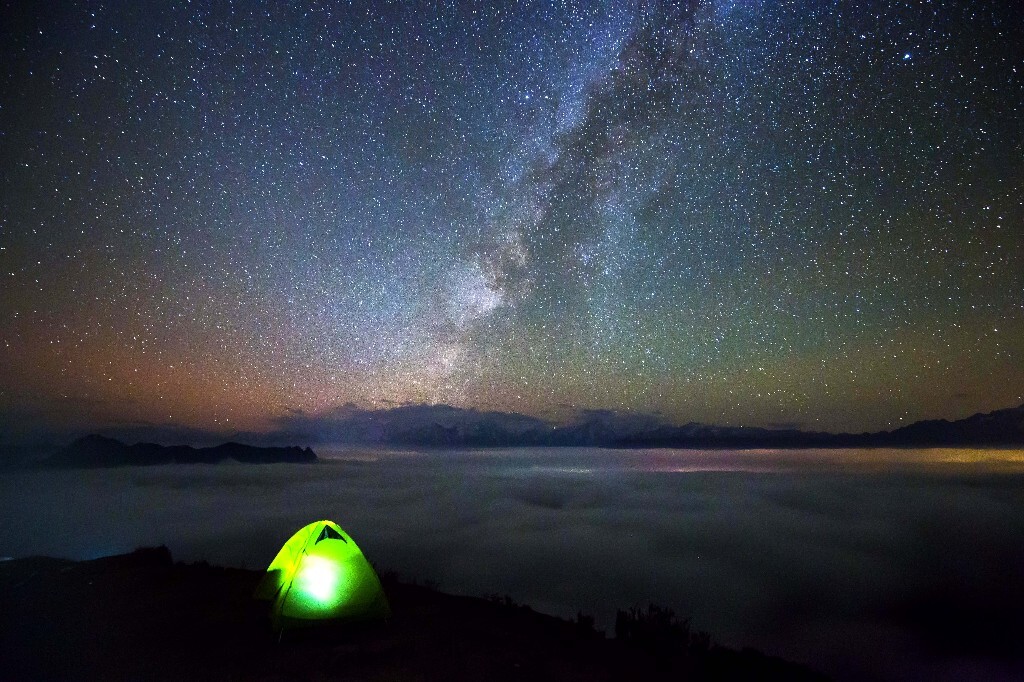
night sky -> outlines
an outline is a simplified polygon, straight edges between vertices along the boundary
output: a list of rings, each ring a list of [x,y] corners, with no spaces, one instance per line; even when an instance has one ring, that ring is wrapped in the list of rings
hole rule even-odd
[[[1013,2],[856,2],[737,0],[730,2],[311,3],[239,2],[1,2],[0,40],[0,411],[10,430],[147,423],[215,430],[268,429],[286,415],[323,413],[350,402],[363,409],[434,403],[568,420],[585,408],[656,414],[666,421],[837,430],[883,429],[924,418],[953,418],[1024,403],[1024,10]]]

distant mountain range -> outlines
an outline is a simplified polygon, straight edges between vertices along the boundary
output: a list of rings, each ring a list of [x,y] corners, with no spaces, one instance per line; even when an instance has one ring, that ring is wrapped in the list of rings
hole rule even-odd
[[[958,421],[936,420],[920,421],[896,430],[861,434],[816,432],[745,427],[725,427],[695,423],[680,426],[665,424],[652,415],[625,415],[609,411],[585,411],[577,422],[562,426],[524,415],[463,409],[444,405],[408,405],[385,410],[365,410],[349,404],[324,415],[293,414],[280,422],[281,430],[273,436],[277,441],[285,437],[312,442],[413,447],[483,447],[550,446],[716,448],[954,447],[959,446],[998,447],[1024,447],[1024,406],[975,415]]]
[[[408,405],[373,411],[347,404],[325,414],[292,413],[279,421],[274,431],[234,433],[231,440],[269,444],[262,447],[231,442],[213,447],[165,446],[143,441],[130,446],[120,440],[100,435],[85,436],[56,452],[43,463],[60,467],[94,467],[178,463],[213,463],[232,460],[249,463],[318,461],[312,449],[280,445],[294,442],[381,447],[458,448],[513,447],[690,448],[695,449],[899,447],[999,447],[1024,448],[1024,405],[973,416],[954,421],[934,420],[920,421],[892,431],[853,434],[750,427],[727,427],[695,423],[669,425],[652,415],[625,414],[600,410],[584,411],[575,423],[560,425],[521,414],[481,411],[441,405]],[[118,436],[134,439],[179,440],[171,432],[139,430]],[[208,442],[215,434],[202,435]]]
[[[164,446],[152,443],[139,443],[128,445],[118,440],[93,434],[78,439],[45,460],[45,464],[58,467],[84,468],[181,463],[215,463],[232,460],[240,462],[261,464],[278,462],[305,463],[317,461],[317,456],[310,448],[288,447],[258,447],[231,442],[213,447],[197,448],[183,445],[175,446]]]

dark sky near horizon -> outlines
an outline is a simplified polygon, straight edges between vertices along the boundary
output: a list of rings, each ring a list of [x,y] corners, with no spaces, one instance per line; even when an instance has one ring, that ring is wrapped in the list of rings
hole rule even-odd
[[[280,3],[281,2],[0,2],[0,409],[10,430],[152,422],[221,430],[269,428],[283,414],[326,412],[347,402],[368,408],[432,402],[566,419],[582,408],[658,413],[666,420],[829,429],[880,429],[923,418],[956,417],[1024,403],[1024,10],[1014,2],[853,2],[741,0],[691,3],[589,2]]]

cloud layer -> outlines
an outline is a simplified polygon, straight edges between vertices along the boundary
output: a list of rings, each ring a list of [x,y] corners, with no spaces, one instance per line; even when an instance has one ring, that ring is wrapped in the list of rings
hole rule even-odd
[[[294,529],[314,518],[332,518],[349,530],[376,564],[407,576],[438,581],[447,590],[471,594],[506,593],[541,610],[568,616],[582,608],[607,628],[617,607],[654,601],[671,607],[728,644],[748,645],[811,664],[844,678],[901,678],[911,673],[938,680],[977,675],[997,679],[1024,672],[1024,660],[1012,658],[1022,635],[1024,537],[1024,480],[1018,475],[954,474],[955,469],[900,474],[717,472],[666,473],[665,453],[618,453],[603,451],[492,451],[456,454],[390,453],[353,449],[341,460],[312,465],[158,467],[104,471],[14,473],[0,480],[0,555],[46,554],[86,558],[165,542],[178,558],[262,568]]]

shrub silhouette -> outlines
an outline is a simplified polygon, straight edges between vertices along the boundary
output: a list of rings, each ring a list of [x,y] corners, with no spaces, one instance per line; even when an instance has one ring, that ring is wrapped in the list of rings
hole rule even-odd
[[[604,638],[604,633],[596,631],[594,617],[583,613],[582,610],[578,610],[576,620],[577,632],[584,637],[597,637]]]
[[[615,625],[615,635],[616,639],[645,650],[659,658],[664,658],[674,655],[686,655],[690,646],[690,624],[688,619],[679,620],[672,609],[661,607],[652,603],[645,610],[635,606],[626,611],[617,609]],[[695,643],[706,649],[704,632],[695,637]]]

